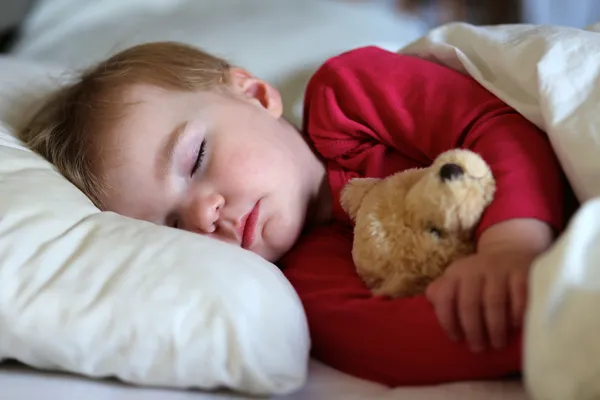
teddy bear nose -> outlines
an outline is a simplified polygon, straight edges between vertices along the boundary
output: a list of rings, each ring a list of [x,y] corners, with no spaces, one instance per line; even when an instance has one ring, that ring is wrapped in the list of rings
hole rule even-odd
[[[447,163],[442,166],[439,172],[440,177],[442,181],[446,181],[454,179],[459,177],[463,175],[464,171],[462,167],[456,164],[452,163]]]

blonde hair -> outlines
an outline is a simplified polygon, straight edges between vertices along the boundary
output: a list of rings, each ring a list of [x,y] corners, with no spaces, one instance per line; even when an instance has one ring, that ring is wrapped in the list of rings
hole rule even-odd
[[[61,174],[86,194],[97,207],[102,208],[103,179],[98,174],[98,133],[110,128],[110,124],[123,115],[124,103],[121,99],[124,91],[135,84],[150,84],[166,89],[184,91],[209,90],[229,83],[231,66],[227,61],[211,55],[197,48],[176,42],[153,42],[135,46],[118,53],[83,73],[75,82],[59,89],[48,98],[25,127],[20,130],[20,138],[25,145],[45,158],[56,167]]]

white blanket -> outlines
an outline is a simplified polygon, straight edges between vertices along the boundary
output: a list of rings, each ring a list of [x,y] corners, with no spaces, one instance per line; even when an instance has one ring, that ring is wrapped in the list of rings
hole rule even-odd
[[[596,378],[600,370],[600,339],[596,333],[600,327],[600,268],[600,200],[594,200],[600,193],[600,33],[592,27],[587,30],[560,27],[517,25],[486,28],[452,23],[438,29],[400,51],[427,58],[469,74],[491,91],[547,132],[575,192],[584,205],[555,246],[536,261],[532,275],[526,327],[525,374],[527,387],[535,399],[600,399],[600,381]]]

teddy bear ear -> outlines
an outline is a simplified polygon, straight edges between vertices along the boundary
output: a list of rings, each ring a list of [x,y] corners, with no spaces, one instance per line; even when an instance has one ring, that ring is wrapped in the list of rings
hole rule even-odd
[[[355,178],[350,180],[342,190],[340,197],[340,203],[345,212],[354,220],[365,196],[374,186],[381,179],[375,178]]]

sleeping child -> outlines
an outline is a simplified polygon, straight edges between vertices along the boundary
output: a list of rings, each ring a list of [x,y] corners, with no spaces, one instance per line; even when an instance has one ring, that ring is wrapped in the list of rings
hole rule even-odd
[[[238,66],[187,45],[171,42],[156,42],[133,46],[99,63],[51,97],[21,133],[22,141],[47,159],[102,210],[212,237],[247,249],[279,265],[301,298],[309,321],[314,357],[346,373],[393,386],[495,378],[521,371],[521,334],[527,301],[528,277],[532,261],[549,247],[566,222],[563,207],[566,188],[562,170],[544,133],[469,77],[435,63],[373,47],[354,49],[327,60],[313,75],[306,90],[302,130],[298,130],[282,116],[283,104],[277,89]],[[436,156],[454,147],[477,151],[491,167],[497,181],[497,194],[477,228],[477,253],[454,262],[421,296],[401,299],[373,297],[355,272],[351,256],[352,224],[339,205],[340,189],[353,177],[382,177],[410,168],[428,166]]]

